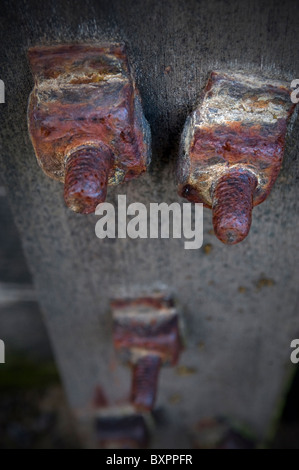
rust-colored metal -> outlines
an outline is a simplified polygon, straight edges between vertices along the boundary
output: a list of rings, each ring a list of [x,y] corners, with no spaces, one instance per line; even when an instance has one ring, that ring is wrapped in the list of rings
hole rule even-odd
[[[121,353],[122,357],[132,365],[133,371],[131,401],[135,407],[141,410],[151,410],[155,404],[160,367],[164,364],[173,365],[177,363],[182,347],[179,325],[179,317],[172,300],[161,295],[136,299],[124,299],[116,300],[111,303],[113,314],[113,335],[115,348]]]
[[[180,195],[195,203],[203,203],[205,207],[213,209],[213,222],[216,235],[223,243],[232,244],[240,242],[246,237],[250,229],[252,208],[266,199],[279,173],[282,163],[288,121],[295,107],[291,102],[288,84],[240,73],[212,72],[202,96],[201,104],[187,120],[182,138],[178,174]]]
[[[108,185],[113,185],[128,181],[144,172],[150,161],[150,129],[142,111],[140,98],[130,71],[124,46],[117,44],[103,46],[91,45],[64,45],[49,47],[36,47],[29,50],[29,58],[36,85],[29,99],[28,116],[29,131],[39,164],[48,176],[65,183],[65,202],[75,212],[93,213],[97,205],[105,200]]]

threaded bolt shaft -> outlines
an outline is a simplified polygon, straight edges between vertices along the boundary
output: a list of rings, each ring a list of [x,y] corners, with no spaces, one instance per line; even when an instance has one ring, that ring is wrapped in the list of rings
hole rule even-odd
[[[213,222],[215,234],[223,243],[232,245],[241,242],[248,234],[251,226],[253,203],[253,194],[257,184],[257,180],[255,176],[249,172],[240,170],[236,170],[228,173],[219,180],[213,194]]]
[[[65,178],[64,197],[66,204],[71,210],[84,214],[89,214],[95,211],[98,204],[105,201],[107,192],[108,178],[113,159],[111,151],[107,148],[81,148],[73,152],[66,161],[65,170]]]

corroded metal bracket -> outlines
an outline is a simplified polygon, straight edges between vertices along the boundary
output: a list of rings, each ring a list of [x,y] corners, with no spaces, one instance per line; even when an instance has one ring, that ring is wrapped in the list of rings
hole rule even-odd
[[[64,194],[66,203],[73,211],[84,213],[94,212],[96,206],[106,198],[107,186],[131,180],[145,171],[150,161],[150,129],[142,111],[140,98],[130,71],[124,46],[112,44],[107,46],[81,45],[65,45],[49,47],[36,47],[29,50],[29,58],[35,81],[35,86],[29,101],[28,115],[29,131],[39,164],[48,176],[65,184]]]
[[[178,174],[180,195],[192,202],[202,203],[213,210],[213,224],[216,235],[223,243],[232,244],[240,242],[247,236],[251,223],[252,208],[266,199],[279,173],[282,163],[288,121],[295,107],[290,98],[290,91],[287,84],[237,73],[212,72],[204,91],[200,105],[187,120],[182,137]]]
[[[182,346],[178,313],[173,304],[172,300],[161,295],[157,296],[125,300],[116,300],[112,302],[114,347],[120,352],[123,359],[132,365],[133,372],[131,396],[131,402],[138,410],[151,410],[154,406],[156,397],[158,380],[160,368],[163,364],[175,365],[178,361]]]

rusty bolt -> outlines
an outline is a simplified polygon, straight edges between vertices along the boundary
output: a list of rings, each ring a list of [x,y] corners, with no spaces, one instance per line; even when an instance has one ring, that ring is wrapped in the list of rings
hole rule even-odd
[[[113,315],[113,336],[115,349],[120,352],[125,361],[132,365],[132,377],[131,402],[138,410],[150,410],[154,407],[157,391],[160,369],[163,364],[175,365],[178,361],[182,346],[180,334],[178,314],[171,299],[165,297],[161,294],[155,296],[133,299],[122,299],[114,300],[111,304]]]
[[[213,223],[215,234],[223,243],[230,244],[234,244],[240,242],[248,235],[251,224],[253,204],[253,197],[254,191],[257,185],[257,178],[252,174],[241,170],[237,170],[226,173],[218,182],[215,188],[213,196]]]
[[[29,99],[28,116],[29,131],[38,162],[48,176],[65,183],[64,196],[67,206],[76,212],[87,214],[94,212],[97,205],[105,201],[108,185],[115,185],[132,179],[145,171],[150,161],[150,129],[142,111],[140,98],[131,75],[124,46],[116,44],[106,46],[84,45],[64,45],[49,47],[36,47],[29,50],[29,58],[36,85]]]
[[[149,354],[138,358],[136,362],[133,366],[133,373],[131,397],[131,402],[139,409],[151,410],[154,406],[156,398],[160,368],[162,363],[160,355]]]
[[[81,148],[80,150],[76,150],[66,159],[65,174],[64,196],[67,206],[74,211],[84,214],[88,214],[95,211],[98,204],[105,201],[106,198],[109,172],[113,163],[113,156],[111,152],[108,148]]]
[[[266,199],[279,173],[282,162],[288,121],[295,108],[291,101],[288,84],[240,73],[212,72],[204,91],[200,105],[187,120],[182,137],[178,173],[180,195],[195,203],[202,203],[213,211],[213,221],[215,233],[220,240],[227,244],[235,244],[243,240],[248,234],[250,228],[252,208]]]

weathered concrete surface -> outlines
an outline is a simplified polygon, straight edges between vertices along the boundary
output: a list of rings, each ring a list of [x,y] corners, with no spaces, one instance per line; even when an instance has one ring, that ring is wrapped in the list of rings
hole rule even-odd
[[[158,0],[60,1],[25,1],[11,2],[4,0],[0,10],[1,77],[6,83],[6,104],[1,106],[1,171],[5,174],[6,184],[18,227],[22,234],[25,249],[71,403],[77,409],[83,409],[90,402],[95,384],[101,384],[111,400],[129,394],[130,373],[121,366],[116,367],[111,334],[111,319],[108,311],[109,299],[124,294],[140,294],[155,287],[166,286],[177,295],[185,315],[187,349],[179,362],[197,373],[186,375],[183,369],[162,369],[157,406],[164,408],[165,424],[157,430],[153,446],[178,447],[190,446],[193,426],[201,417],[218,414],[229,415],[251,425],[258,435],[264,436],[273,417],[288,370],[291,339],[298,337],[298,288],[299,258],[297,237],[299,228],[298,165],[298,119],[288,137],[283,169],[267,201],[256,209],[250,235],[241,245],[231,247],[223,246],[211,233],[210,212],[204,214],[204,243],[213,246],[196,251],[184,251],[183,240],[97,240],[94,231],[96,217],[72,214],[63,205],[61,185],[48,179],[38,167],[27,131],[26,116],[27,100],[33,84],[26,57],[27,47],[64,41],[126,41],[143,101],[145,114],[151,125],[153,138],[153,160],[151,172],[137,180],[111,190],[107,201],[116,202],[117,194],[126,194],[129,202],[171,202],[179,200],[174,177],[179,138],[187,116],[195,106],[211,69],[230,68],[258,73],[261,69],[272,78],[289,81],[299,77],[298,25],[299,15],[295,2],[262,1],[242,2]]]

